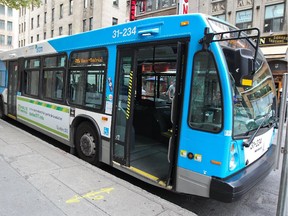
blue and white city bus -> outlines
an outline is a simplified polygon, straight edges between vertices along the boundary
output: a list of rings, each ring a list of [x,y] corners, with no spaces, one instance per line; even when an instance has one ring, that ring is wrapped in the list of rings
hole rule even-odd
[[[259,29],[240,30],[220,20],[201,14],[190,14],[165,17],[156,17],[127,23],[74,35],[51,39],[6,52],[0,53],[1,65],[5,65],[8,80],[6,94],[1,90],[1,113],[40,131],[71,147],[71,152],[75,152],[81,159],[93,164],[105,163],[145,181],[172,191],[216,199],[226,202],[232,201],[244,194],[271,172],[274,163],[275,147],[272,143],[275,128],[276,96],[273,78],[267,63],[258,47]],[[6,76],[2,73],[2,88]]]

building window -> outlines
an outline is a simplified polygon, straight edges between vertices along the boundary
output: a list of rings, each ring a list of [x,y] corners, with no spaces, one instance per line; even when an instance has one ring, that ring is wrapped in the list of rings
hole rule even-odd
[[[0,20],[0,29],[3,29],[4,31],[5,27],[5,20]]]
[[[51,30],[51,38],[55,37],[54,36],[54,30]]]
[[[284,3],[280,4],[279,4],[268,6],[265,9],[265,15],[264,28],[264,32],[276,32],[283,31],[284,19]]]
[[[13,23],[11,21],[7,21],[7,30],[9,31],[13,31]]]
[[[176,7],[177,3],[177,1],[175,0],[140,0],[141,1],[137,1],[136,13],[139,14],[141,14],[149,12],[155,11],[172,7]],[[216,0],[219,1],[224,1],[222,0]],[[112,1],[114,2],[116,0]],[[185,1],[186,3],[186,0]]]
[[[54,13],[55,9],[54,8],[52,9],[51,20],[54,21]]]
[[[47,12],[45,12],[44,15],[44,24],[48,23],[47,22]]]
[[[93,28],[93,17],[90,17],[89,20],[89,30],[92,30]]]
[[[84,0],[84,8],[87,8],[88,6],[88,0]]]
[[[170,1],[168,0],[161,0],[161,4],[162,8],[166,8],[170,6]],[[149,3],[150,1],[152,5],[152,0],[148,0]]]
[[[40,27],[40,15],[37,15],[37,27]]]
[[[252,27],[252,10],[243,10],[245,11],[240,11],[236,12],[236,26],[241,29],[250,28]]]
[[[113,4],[114,6],[118,6],[119,4],[118,0],[113,0]]]
[[[0,38],[0,45],[4,45],[5,43],[5,35],[2,35],[1,33]]]
[[[153,4],[152,0],[148,0],[147,3],[146,7],[146,11],[149,12],[153,10]]]
[[[13,16],[13,9],[9,7],[8,8],[8,16],[11,16],[9,17]]]
[[[60,17],[58,18],[62,19],[63,17],[63,4],[61,4],[60,7],[60,16],[59,14]]]
[[[5,15],[5,6],[1,4],[0,5],[0,15]]]
[[[25,42],[26,42],[24,38],[23,43],[24,47],[25,46]]]
[[[45,41],[46,37],[46,32],[44,32],[43,38]]]
[[[33,26],[34,18],[31,18],[31,29],[33,29]]]
[[[73,0],[69,0],[69,15],[72,15],[73,11]]]
[[[68,35],[72,35],[72,24],[69,24],[68,27]]]
[[[112,19],[112,25],[117,25],[118,23],[118,19],[114,17]]]
[[[83,27],[82,31],[85,32],[86,30],[86,19],[84,19],[83,22]]]
[[[213,17],[215,17],[224,21],[226,21],[226,15],[225,14],[222,14],[218,15],[213,15]]]
[[[10,46],[12,45],[12,36],[7,36],[7,45]]]
[[[26,30],[26,22],[24,22],[24,33]]]
[[[30,43],[33,43],[33,36],[31,36]]]
[[[59,35],[60,37],[63,33],[63,27],[59,27]]]
[[[37,35],[37,41],[41,40],[40,39],[40,37],[38,33]]]
[[[146,1],[140,1],[139,5],[138,3],[140,13],[145,13],[146,11]]]

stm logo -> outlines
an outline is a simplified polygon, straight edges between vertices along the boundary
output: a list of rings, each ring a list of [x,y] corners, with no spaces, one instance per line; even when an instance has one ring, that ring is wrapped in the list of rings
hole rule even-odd
[[[43,52],[43,48],[44,47],[35,45],[35,46],[36,53],[40,53]]]

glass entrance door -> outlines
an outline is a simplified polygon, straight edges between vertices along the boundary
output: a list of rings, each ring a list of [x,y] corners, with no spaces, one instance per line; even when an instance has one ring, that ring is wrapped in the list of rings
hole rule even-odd
[[[134,142],[134,132],[132,127],[133,115],[133,109],[134,87],[133,83],[134,77],[134,49],[120,49],[118,53],[119,61],[117,81],[118,85],[118,90],[116,96],[116,104],[114,124],[113,160],[119,163],[124,165],[129,166],[130,150],[130,146],[132,146]]]

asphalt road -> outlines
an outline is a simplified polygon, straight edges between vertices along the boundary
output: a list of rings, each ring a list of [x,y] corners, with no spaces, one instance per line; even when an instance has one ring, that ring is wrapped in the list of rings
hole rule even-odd
[[[223,203],[215,200],[182,194],[178,194],[150,185],[108,166],[103,165],[102,169],[114,175],[140,187],[147,191],[163,198],[201,216],[221,216],[248,216],[271,216],[276,215],[279,188],[281,175],[281,170],[272,171],[262,182],[239,200],[232,203]],[[7,121],[16,126],[21,128],[43,140],[66,151],[69,151],[69,149],[56,141],[40,133],[12,120]]]

